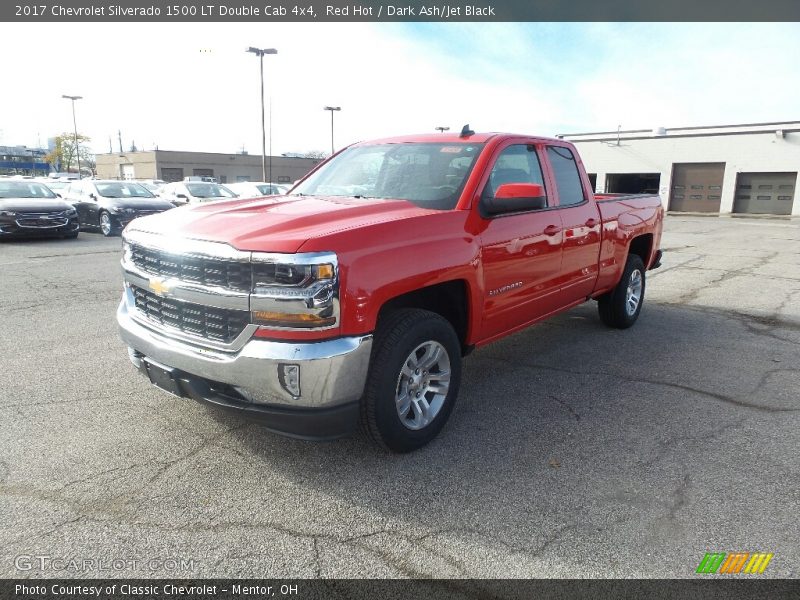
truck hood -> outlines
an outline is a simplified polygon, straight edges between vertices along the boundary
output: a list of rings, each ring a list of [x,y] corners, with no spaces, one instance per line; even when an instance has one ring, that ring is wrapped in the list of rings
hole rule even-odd
[[[389,221],[395,221],[437,211],[420,208],[405,200],[310,196],[274,196],[255,199],[239,199],[180,207],[160,214],[137,219],[131,227],[136,230],[185,238],[227,243],[238,250],[294,253],[308,240],[336,232]]]

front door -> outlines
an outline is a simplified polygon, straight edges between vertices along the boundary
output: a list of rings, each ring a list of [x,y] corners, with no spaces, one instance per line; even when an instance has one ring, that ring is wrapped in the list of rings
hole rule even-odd
[[[559,275],[561,267],[562,225],[558,210],[553,208],[551,197],[548,191],[547,208],[520,213],[496,216],[482,221],[481,241],[484,290],[481,338],[486,340],[542,317],[559,308]],[[499,185],[506,183],[537,183],[546,186],[539,157],[540,148],[533,144],[517,144],[500,146],[482,192],[482,197],[493,195]]]

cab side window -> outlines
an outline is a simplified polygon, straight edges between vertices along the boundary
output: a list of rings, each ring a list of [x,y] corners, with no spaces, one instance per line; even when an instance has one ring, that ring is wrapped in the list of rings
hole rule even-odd
[[[559,206],[569,206],[583,203],[585,199],[583,188],[577,164],[574,156],[568,148],[557,146],[548,146],[547,153],[552,167],[556,182],[559,199]]]
[[[482,194],[483,198],[493,197],[500,185],[508,183],[530,183],[544,185],[544,180],[539,160],[534,146],[527,144],[516,144],[508,147],[501,152],[494,165]]]

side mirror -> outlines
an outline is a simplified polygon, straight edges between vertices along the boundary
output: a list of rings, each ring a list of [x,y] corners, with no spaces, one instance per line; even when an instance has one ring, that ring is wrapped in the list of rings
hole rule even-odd
[[[184,194],[180,193],[178,193],[174,196],[177,198],[183,199],[188,201],[188,197]]]
[[[480,207],[482,216],[488,217],[505,214],[546,208],[547,204],[544,188],[541,184],[523,183],[506,183],[499,186],[494,196],[481,199]]]
[[[92,200],[95,201],[97,200],[97,196],[93,193],[89,193],[88,197]]]

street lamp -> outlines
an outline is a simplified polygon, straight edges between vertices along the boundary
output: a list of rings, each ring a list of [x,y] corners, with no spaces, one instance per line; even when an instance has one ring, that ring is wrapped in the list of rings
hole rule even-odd
[[[342,107],[335,106],[337,107],[331,106],[326,106],[322,109],[325,110],[330,111],[331,115],[331,155],[335,154],[334,153],[334,121],[333,119],[334,111],[340,111]]]
[[[262,181],[268,182],[272,182],[272,166],[271,133],[271,124],[270,127],[270,155],[269,178],[267,180],[266,155],[266,129],[265,120],[264,97],[264,81],[263,58],[264,54],[277,54],[277,50],[273,48],[262,49],[253,47],[248,47],[246,52],[255,54],[259,56],[260,62],[261,101],[262,139]]]
[[[434,128],[442,133],[449,130],[450,128],[446,126],[438,126]]]
[[[72,103],[73,122],[74,128],[74,134],[75,152],[77,159],[78,175],[78,179],[81,179],[81,170],[79,148],[78,136],[77,129],[75,111],[75,101],[83,98],[80,96],[62,95],[62,98],[66,99],[70,99]]]

